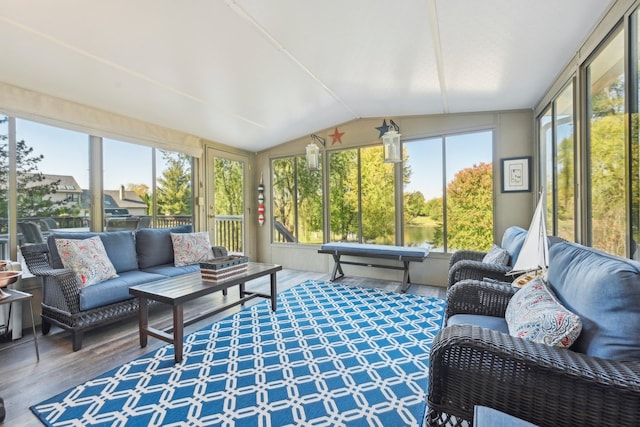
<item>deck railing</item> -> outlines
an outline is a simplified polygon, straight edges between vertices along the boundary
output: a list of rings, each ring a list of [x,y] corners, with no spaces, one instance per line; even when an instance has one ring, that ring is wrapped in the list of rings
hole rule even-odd
[[[230,252],[244,253],[243,242],[243,226],[244,220],[243,216],[235,215],[217,215],[215,218],[215,240],[214,245],[223,246]]]

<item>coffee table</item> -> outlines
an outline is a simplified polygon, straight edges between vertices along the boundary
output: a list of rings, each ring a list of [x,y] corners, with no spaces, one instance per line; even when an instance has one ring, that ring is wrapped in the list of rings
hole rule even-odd
[[[140,285],[130,287],[129,292],[137,297],[139,301],[138,313],[140,344],[143,349],[147,344],[149,335],[174,345],[175,363],[181,362],[183,357],[183,349],[184,327],[232,307],[244,303],[249,300],[258,297],[266,298],[271,300],[271,307],[274,312],[277,307],[277,290],[276,273],[282,269],[282,265],[249,262],[246,272],[222,281],[212,282],[203,281],[199,272],[188,274]],[[239,298],[228,302],[193,318],[185,320],[183,314],[183,304],[201,297],[221,290],[226,293],[227,289],[234,286],[239,286]],[[172,306],[173,312],[173,328],[162,330],[151,327],[148,323],[148,313],[149,301],[154,301]],[[270,276],[270,294],[265,294],[247,290],[245,283],[268,275]]]

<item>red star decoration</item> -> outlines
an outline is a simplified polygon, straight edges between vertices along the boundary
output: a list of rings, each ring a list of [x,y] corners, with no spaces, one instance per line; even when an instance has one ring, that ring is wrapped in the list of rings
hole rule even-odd
[[[337,128],[338,127],[336,127],[333,134],[329,134],[328,137],[329,135],[332,139],[332,145],[333,145],[337,142],[341,144],[342,144],[341,138],[344,134],[346,132],[339,132]]]

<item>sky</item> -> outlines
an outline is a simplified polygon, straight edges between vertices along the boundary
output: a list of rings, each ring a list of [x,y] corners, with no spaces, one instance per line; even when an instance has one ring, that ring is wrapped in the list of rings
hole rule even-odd
[[[88,161],[88,134],[72,131],[25,120],[18,119],[16,124],[18,140],[24,139],[29,147],[33,147],[35,153],[45,156],[39,164],[39,170],[45,173],[63,175],[72,174],[83,189],[89,188]],[[140,145],[105,139],[103,143],[104,153],[104,188],[108,190],[117,190],[122,185],[126,185],[130,183],[151,185],[152,174],[151,163],[152,148]],[[442,172],[441,137],[402,142],[409,155],[408,163],[412,171],[411,180],[405,187],[406,192],[421,191],[427,200],[442,196]],[[447,162],[447,182],[451,180],[455,172],[482,162],[491,162],[492,131],[446,136]],[[158,174],[164,169],[164,163],[159,155]]]

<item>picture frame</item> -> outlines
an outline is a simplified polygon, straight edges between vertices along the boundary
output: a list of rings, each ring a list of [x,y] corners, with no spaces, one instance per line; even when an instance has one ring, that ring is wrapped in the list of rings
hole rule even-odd
[[[505,158],[501,160],[501,190],[503,193],[518,192],[531,192],[531,156],[523,157]]]

